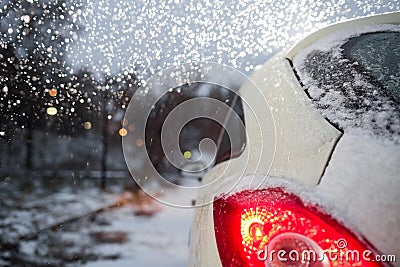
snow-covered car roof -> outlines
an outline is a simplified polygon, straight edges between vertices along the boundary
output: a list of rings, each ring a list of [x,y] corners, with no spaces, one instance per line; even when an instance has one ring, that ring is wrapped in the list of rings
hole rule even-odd
[[[290,48],[285,56],[289,59],[292,60],[297,53],[319,40],[329,35],[340,31],[347,30],[351,28],[365,28],[365,25],[369,25],[371,26],[375,24],[400,24],[400,12],[390,12],[373,16],[369,16],[361,18],[357,18],[343,21],[330,25],[312,33]]]

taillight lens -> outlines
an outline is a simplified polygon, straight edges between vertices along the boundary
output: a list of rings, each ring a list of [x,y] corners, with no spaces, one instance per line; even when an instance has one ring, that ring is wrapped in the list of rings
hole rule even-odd
[[[315,267],[334,266],[381,266],[376,262],[372,262],[373,256],[371,248],[330,216],[320,211],[317,207],[305,205],[295,194],[285,192],[283,188],[271,188],[256,190],[248,190],[215,200],[213,209],[216,240],[223,267],[234,266],[311,266]]]

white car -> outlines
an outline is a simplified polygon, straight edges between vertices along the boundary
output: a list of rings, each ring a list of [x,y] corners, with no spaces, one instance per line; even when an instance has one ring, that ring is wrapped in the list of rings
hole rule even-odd
[[[198,202],[208,203],[197,208],[190,235],[190,266],[366,266],[399,265],[400,258],[400,120],[400,13],[396,12],[356,19],[331,25],[308,36],[288,51],[278,53],[250,76],[252,82],[245,83],[239,91],[242,98],[254,101],[243,106],[246,135],[246,146],[239,156],[214,165],[201,182],[207,185],[218,180],[213,191],[208,188],[200,191]],[[255,99],[254,84],[260,89],[264,98]],[[265,108],[264,99],[268,104],[269,110]]]

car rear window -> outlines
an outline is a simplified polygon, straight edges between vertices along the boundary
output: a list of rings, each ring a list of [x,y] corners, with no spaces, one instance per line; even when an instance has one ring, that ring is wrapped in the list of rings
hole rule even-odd
[[[343,45],[344,55],[353,62],[357,62],[361,67],[368,71],[374,80],[378,81],[383,89],[387,90],[387,92],[398,100],[400,100],[400,32],[379,32],[377,33],[368,33],[351,39]]]
[[[333,125],[344,132],[366,132],[396,140],[400,143],[400,100],[399,96],[400,80],[400,49],[399,45],[400,25],[380,25],[369,28],[363,27],[360,32],[356,29],[334,34],[318,41],[295,56],[293,60],[293,66],[299,80],[307,94],[319,112]]]

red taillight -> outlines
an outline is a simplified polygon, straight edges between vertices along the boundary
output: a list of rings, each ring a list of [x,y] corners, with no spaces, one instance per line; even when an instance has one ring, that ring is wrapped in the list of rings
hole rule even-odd
[[[224,267],[233,266],[309,266],[314,267],[337,266],[381,266],[372,260],[373,255],[370,247],[359,239],[330,216],[323,213],[317,207],[305,205],[300,198],[290,193],[285,192],[282,188],[272,188],[250,191],[245,191],[214,200],[214,217],[215,233],[221,262]]]

